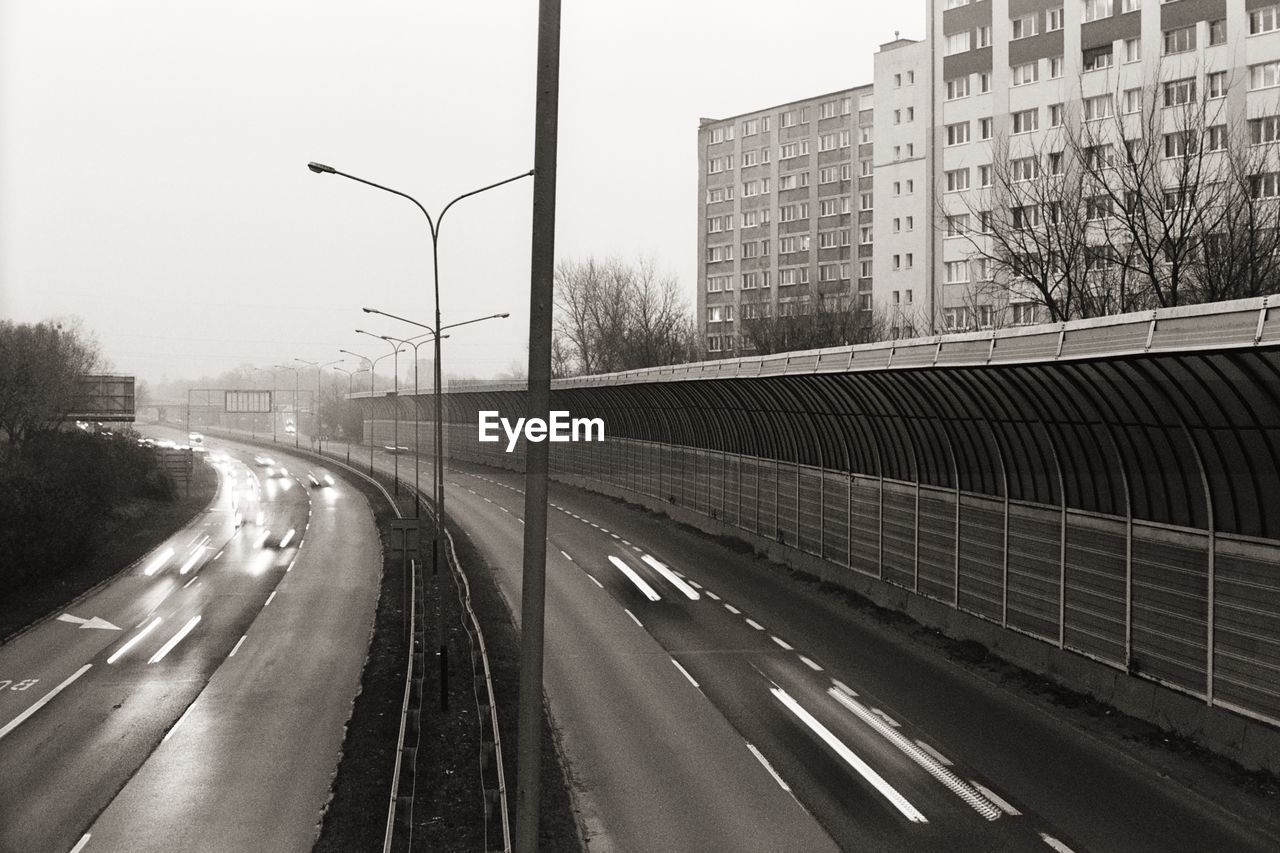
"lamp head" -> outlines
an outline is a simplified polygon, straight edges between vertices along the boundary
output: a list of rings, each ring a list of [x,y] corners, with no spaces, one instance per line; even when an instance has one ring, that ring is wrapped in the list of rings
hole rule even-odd
[[[331,174],[335,173],[335,169],[330,166],[312,161],[308,163],[309,170],[316,174],[327,173]]]

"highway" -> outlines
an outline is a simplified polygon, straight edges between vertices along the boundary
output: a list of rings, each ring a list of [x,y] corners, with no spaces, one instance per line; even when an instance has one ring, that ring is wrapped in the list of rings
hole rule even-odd
[[[380,571],[380,545],[365,498],[340,481],[317,489],[304,476],[310,465],[282,453],[272,471],[253,462],[253,450],[229,442],[209,441],[210,455],[222,450],[217,497],[207,509],[130,569],[65,610],[0,647],[0,690],[0,851],[142,851],[311,850],[326,801],[370,636]]]
[[[548,554],[546,688],[555,725],[561,734],[591,851],[758,850],[982,850],[1075,851],[1275,850],[1276,839],[1202,793],[1186,788],[1018,696],[952,666],[783,577],[776,568],[643,511],[553,482]],[[509,603],[519,603],[523,499],[521,475],[458,462],[448,471],[447,510],[480,547]],[[401,456],[401,478],[412,479],[412,461]],[[390,471],[392,457],[379,453],[378,466]]]

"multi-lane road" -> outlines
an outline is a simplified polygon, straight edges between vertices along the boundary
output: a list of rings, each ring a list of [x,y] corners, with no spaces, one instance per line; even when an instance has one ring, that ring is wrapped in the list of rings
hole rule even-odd
[[[592,851],[688,851],[947,850],[1110,851],[1275,850],[1277,839],[1211,791],[1195,791],[1040,708],[854,616],[840,604],[801,587],[764,562],[673,525],[670,521],[568,486],[552,484],[548,559],[546,688]],[[448,470],[447,509],[485,555],[508,602],[519,602],[523,514],[522,476],[460,463]],[[389,471],[392,459],[381,454],[377,464]]]
[[[254,450],[213,440],[209,456],[219,455],[217,496],[206,510],[122,575],[0,647],[0,852],[311,850],[330,787],[370,635],[381,563],[376,527],[363,496],[340,481],[314,488],[305,461],[276,453],[272,470],[253,461]]]

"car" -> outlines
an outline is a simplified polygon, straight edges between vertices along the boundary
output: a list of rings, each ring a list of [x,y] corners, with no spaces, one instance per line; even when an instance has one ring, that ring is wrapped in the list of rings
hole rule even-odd
[[[270,457],[263,455],[255,455],[253,459],[254,463],[259,466],[273,466],[276,464]]]
[[[334,479],[330,474],[323,472],[317,475],[315,472],[308,471],[306,475],[313,488],[318,488],[331,487],[335,485]]]
[[[204,436],[198,432],[191,432],[189,435],[189,440],[193,446],[203,444],[204,440]]]

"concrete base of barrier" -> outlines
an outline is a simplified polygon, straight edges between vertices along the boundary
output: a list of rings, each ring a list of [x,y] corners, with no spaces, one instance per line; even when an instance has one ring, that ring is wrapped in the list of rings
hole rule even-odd
[[[1219,707],[1209,705],[1206,701],[1054,645],[1050,642],[1014,631],[878,579],[867,576],[681,506],[577,476],[557,475],[555,479],[584,489],[639,504],[709,534],[741,539],[770,559],[855,592],[882,607],[901,612],[951,638],[978,642],[1000,657],[1020,667],[1045,676],[1070,689],[1083,692],[1127,714],[1183,736],[1250,769],[1280,774],[1280,729]]]

